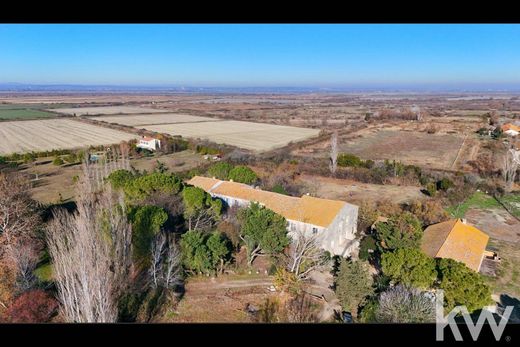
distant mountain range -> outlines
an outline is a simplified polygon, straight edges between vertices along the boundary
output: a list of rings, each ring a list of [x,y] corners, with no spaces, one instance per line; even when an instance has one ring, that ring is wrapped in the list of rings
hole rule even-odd
[[[503,86],[499,85],[492,87],[488,85],[475,86],[469,86],[465,88],[449,88],[445,86],[424,85],[392,86],[363,86],[341,87],[224,87],[206,87],[184,86],[158,85],[93,85],[71,84],[36,84],[10,83],[0,83],[0,92],[94,92],[107,93],[126,92],[130,93],[135,92],[143,92],[188,93],[271,93],[275,94],[294,93],[334,93],[349,92],[353,93],[357,92],[368,93],[426,93],[430,92],[463,93],[483,92],[488,93],[515,93],[520,92],[520,85]]]

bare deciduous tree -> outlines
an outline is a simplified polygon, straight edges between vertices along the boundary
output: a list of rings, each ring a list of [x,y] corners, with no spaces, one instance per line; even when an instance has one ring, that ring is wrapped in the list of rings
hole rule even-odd
[[[323,255],[324,251],[320,248],[319,243],[320,238],[319,234],[307,235],[303,232],[298,230],[292,233],[291,237],[292,241],[289,248],[287,269],[296,276],[297,280],[306,280],[312,271],[318,270],[324,267]]]
[[[180,283],[181,275],[181,254],[178,246],[170,235],[166,235],[164,232],[160,232],[156,237],[152,245],[152,263],[149,270],[150,275],[152,279],[152,283],[154,288],[161,286],[168,289],[171,289]]]
[[[435,305],[431,298],[414,288],[408,288],[401,285],[397,285],[380,294],[378,309],[376,313],[376,321],[383,323],[430,323],[435,321]]]
[[[84,163],[82,176],[78,184],[76,197],[77,211],[72,214],[62,209],[53,210],[54,217],[47,231],[47,242],[50,255],[53,261],[55,279],[64,317],[68,322],[115,322],[118,316],[117,301],[127,286],[131,262],[131,227],[127,220],[123,197],[112,192],[108,184],[99,192],[99,175],[90,175],[94,172],[88,163]]]
[[[510,148],[504,153],[502,157],[502,176],[504,180],[505,184],[505,191],[510,192],[515,181],[520,162],[520,151],[515,151],[517,150]]]
[[[31,198],[29,194],[30,182],[24,177],[18,174],[0,174],[0,245],[9,245],[16,238],[30,238],[33,231],[40,222],[40,218],[36,210],[37,206],[35,202]]]
[[[35,270],[39,259],[35,243],[28,240],[23,240],[19,238],[13,241],[12,243],[7,246],[7,254],[15,270],[16,278],[16,284],[19,291],[23,292],[31,288],[34,284],[36,279],[33,271]]]
[[[331,145],[330,160],[329,167],[332,174],[333,176],[336,172],[337,168],[338,147],[338,132],[334,131],[331,138]]]

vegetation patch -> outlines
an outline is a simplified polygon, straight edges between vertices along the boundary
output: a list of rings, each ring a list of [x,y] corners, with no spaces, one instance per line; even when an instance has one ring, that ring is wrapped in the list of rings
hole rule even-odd
[[[499,202],[495,198],[484,193],[479,191],[477,191],[471,196],[462,203],[454,206],[452,206],[446,209],[449,215],[454,218],[463,218],[468,210],[471,208],[482,209],[487,209],[500,208],[501,206]]]

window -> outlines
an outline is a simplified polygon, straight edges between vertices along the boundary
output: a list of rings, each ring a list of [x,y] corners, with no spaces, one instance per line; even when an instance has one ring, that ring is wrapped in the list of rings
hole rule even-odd
[[[293,223],[291,223],[290,226],[291,231],[296,231],[296,225]]]
[[[313,227],[312,229],[312,233],[315,234],[317,234],[318,230],[316,227]]]

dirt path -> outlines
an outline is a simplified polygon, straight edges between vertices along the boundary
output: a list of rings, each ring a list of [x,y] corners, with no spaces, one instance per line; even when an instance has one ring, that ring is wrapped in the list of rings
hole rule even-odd
[[[195,281],[189,282],[186,286],[186,293],[190,295],[198,294],[202,294],[206,295],[212,293],[216,293],[221,292],[226,289],[240,289],[245,288],[264,287],[267,291],[267,288],[273,285],[272,277],[261,277],[263,278],[258,278],[238,280],[226,280],[222,281],[214,278],[206,281]]]

